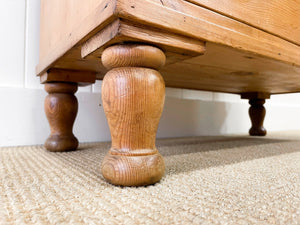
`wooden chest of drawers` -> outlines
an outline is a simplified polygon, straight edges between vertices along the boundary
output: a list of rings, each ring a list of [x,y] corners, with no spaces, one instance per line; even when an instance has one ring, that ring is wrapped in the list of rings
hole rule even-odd
[[[79,85],[87,85],[105,77],[103,84],[103,104],[111,130],[112,140],[112,148],[102,164],[103,176],[112,183],[123,185],[142,185],[157,182],[164,172],[164,163],[155,146],[155,135],[164,101],[164,81],[166,86],[240,94],[242,98],[249,99],[251,105],[249,113],[252,121],[251,135],[265,135],[266,131],[263,127],[263,120],[265,115],[264,102],[273,94],[300,92],[300,0],[272,0],[268,1],[252,0],[87,0],[41,0],[41,24],[40,61],[37,67],[37,73],[49,94],[45,102],[46,112],[51,128],[51,134],[45,145],[48,150],[61,151],[75,149],[79,143],[72,133],[72,126],[76,116],[77,101],[73,94]]]

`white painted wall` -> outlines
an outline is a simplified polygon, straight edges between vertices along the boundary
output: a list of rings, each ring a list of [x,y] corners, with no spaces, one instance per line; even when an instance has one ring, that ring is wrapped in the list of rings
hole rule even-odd
[[[2,0],[0,10],[0,25],[1,29],[0,42],[2,46],[0,56],[0,146],[43,144],[49,133],[49,127],[43,109],[43,104],[46,94],[35,75],[35,67],[38,62],[39,47],[39,0]],[[170,137],[204,135],[235,134],[246,134],[250,126],[250,121],[248,117],[248,103],[244,100],[240,100],[239,96],[217,93],[167,88],[165,107],[158,131],[158,137]],[[81,142],[105,141],[110,139],[109,129],[104,115],[103,108],[98,106],[101,102],[101,82],[97,82],[95,85],[79,89],[77,95],[79,102],[79,111],[74,128],[74,133]],[[289,95],[273,96],[271,101],[266,102],[267,114],[265,125],[269,131],[278,130],[300,129],[300,94],[290,94]]]

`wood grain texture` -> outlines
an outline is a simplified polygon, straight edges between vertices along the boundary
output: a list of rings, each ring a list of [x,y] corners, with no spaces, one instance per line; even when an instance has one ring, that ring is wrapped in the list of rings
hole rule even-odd
[[[46,70],[53,67],[58,61],[61,58],[68,52],[75,48],[90,37],[115,19],[114,12],[116,1],[112,0],[88,0],[82,1],[76,0],[41,0],[41,6],[40,39],[40,58],[36,70],[38,75],[45,73]]]
[[[245,23],[263,30],[300,45],[300,0],[270,0],[266,1],[256,0],[220,0],[216,1],[206,0],[185,0],[201,6],[205,7],[222,14],[226,16]]]
[[[267,132],[263,125],[264,120],[266,112],[264,105],[265,101],[264,99],[250,99],[249,102],[250,106],[251,105],[249,109],[249,115],[251,120],[252,126],[249,131],[249,134],[252,136],[264,136],[268,133]]]
[[[300,47],[294,44],[268,33],[256,28],[224,16],[207,9],[183,0],[138,0],[132,1],[122,0],[114,1],[110,0],[96,1],[94,6],[88,2],[89,7],[83,13],[78,15],[73,12],[69,12],[65,15],[50,8],[60,8],[60,12],[71,10],[78,10],[84,4],[80,1],[54,1],[44,1],[47,7],[42,7],[41,14],[42,18],[45,22],[41,22],[41,45],[53,50],[45,54],[41,54],[40,62],[37,68],[37,73],[42,74],[48,69],[54,67],[59,68],[70,69],[75,68],[79,70],[87,70],[88,67],[100,74],[98,77],[102,78],[105,72],[102,67],[97,64],[97,60],[92,59],[84,60],[81,59],[81,45],[87,40],[115,20],[119,18],[124,19],[131,24],[137,24],[138,29],[145,26],[145,30],[139,33],[146,34],[148,29],[181,36],[187,38],[225,45],[234,48],[238,52],[256,54],[258,58],[262,57],[267,57],[293,65],[300,65]],[[59,42],[52,48],[47,44],[51,38],[56,32],[56,28],[65,35],[60,36]],[[60,24],[60,20],[67,16],[67,21],[75,21],[70,31]],[[144,34],[140,36],[144,39],[151,40],[151,36],[147,38]],[[73,7],[67,7],[64,2],[73,5]],[[153,38],[157,42],[163,39]],[[56,21],[52,23],[49,17]],[[138,38],[132,40],[140,41]],[[42,41],[45,37],[47,41]],[[62,6],[58,5],[62,2]],[[134,33],[136,30],[132,28]]]
[[[162,51],[155,47],[143,45],[131,45],[118,45],[107,48],[103,53],[102,58],[103,64],[110,69],[104,78],[102,88],[102,98],[104,110],[107,117],[111,133],[112,143],[112,147],[102,163],[102,173],[106,180],[115,185],[128,186],[138,186],[152,184],[159,181],[164,173],[164,161],[162,157],[155,146],[155,140],[157,128],[164,105],[165,89],[164,81],[159,73],[155,70],[162,66],[165,61],[165,57]]]
[[[44,145],[47,150],[57,152],[65,151],[74,150],[78,147],[78,139],[74,136],[72,131],[74,122],[77,114],[78,107],[78,103],[77,98],[73,95],[77,90],[77,83],[45,83],[45,89],[49,94],[45,100],[45,112],[51,129],[51,133]]]
[[[121,18],[143,24],[152,26],[163,30],[206,41],[224,45],[240,50],[257,54],[263,56],[268,57],[291,64],[300,65],[300,46],[294,44],[256,28],[252,27],[240,22],[216,13],[204,8],[183,0],[118,0],[116,10],[116,15]]]
[[[122,42],[144,42],[157,46],[162,49],[167,57],[166,66],[160,70],[168,87],[176,87],[241,94],[255,92],[271,94],[300,92],[300,46],[270,33],[240,21],[244,18],[233,19],[222,14],[200,6],[184,0],[107,0],[97,1],[89,0],[79,13],[82,2],[69,0],[63,1],[47,1],[43,0],[47,7],[42,6],[43,27],[42,36],[48,40],[44,42],[46,48],[58,28],[59,38],[52,43],[53,50],[41,55],[41,59],[38,71],[45,73],[49,68],[89,71],[97,72],[97,79],[102,79],[107,70],[99,61],[105,48],[110,45]],[[297,17],[298,0],[284,4],[275,1],[273,6],[269,8],[271,14],[273,9],[282,8],[283,14]],[[197,44],[206,42],[206,49],[204,55],[194,57],[193,48],[199,52],[203,46]],[[243,1],[240,6],[254,3],[258,4],[267,5],[274,1],[261,2],[254,1]],[[295,11],[290,15],[290,5],[296,4]],[[65,14],[50,7],[60,8],[62,11],[73,10]],[[282,22],[294,21],[294,18],[284,18]],[[69,25],[72,27],[64,30],[64,25]],[[241,0],[229,0],[238,4]],[[59,20],[66,18],[67,22]],[[46,21],[50,18],[56,21]],[[270,20],[263,23],[269,24]],[[210,5],[217,1],[211,1]],[[84,59],[80,57],[87,55]]]

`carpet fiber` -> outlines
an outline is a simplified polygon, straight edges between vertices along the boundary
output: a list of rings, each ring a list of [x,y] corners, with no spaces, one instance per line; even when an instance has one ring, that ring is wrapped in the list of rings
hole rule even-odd
[[[255,138],[244,136],[182,138],[158,140],[157,145],[160,151],[165,157],[166,173],[160,183],[148,187],[132,188],[126,188],[116,187],[106,183],[100,173],[100,163],[109,147],[110,143],[82,144],[78,151],[63,153],[51,153],[46,151],[40,146],[14,147],[0,148],[0,224],[106,224],[263,224],[300,224],[300,133],[294,135],[272,135],[265,138]]]

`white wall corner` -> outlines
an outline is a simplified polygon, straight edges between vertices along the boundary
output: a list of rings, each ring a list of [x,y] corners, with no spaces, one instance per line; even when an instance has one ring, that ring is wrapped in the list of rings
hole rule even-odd
[[[40,79],[36,75],[36,67],[39,61],[39,43],[40,21],[40,0],[26,0],[26,9],[25,44],[25,87],[28,88],[41,89],[44,87],[40,83]]]
[[[13,1],[2,1],[0,9],[0,25],[1,29],[0,42],[2,47],[0,57],[1,66],[0,67],[0,87],[24,87],[24,65],[25,43],[25,0],[15,0]]]

